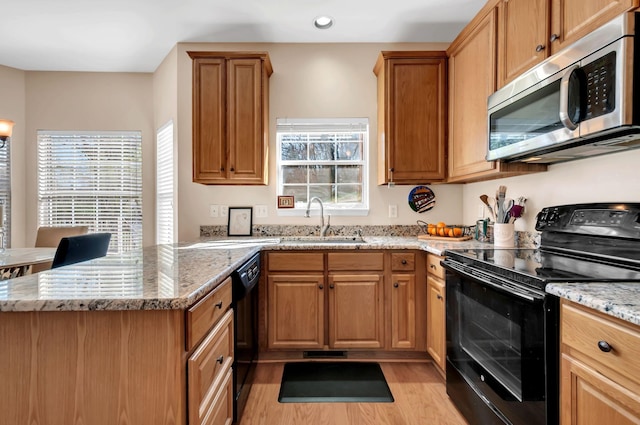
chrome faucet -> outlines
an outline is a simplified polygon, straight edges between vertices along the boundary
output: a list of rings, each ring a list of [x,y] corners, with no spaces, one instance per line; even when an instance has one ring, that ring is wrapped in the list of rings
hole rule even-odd
[[[325,227],[324,218],[324,212],[323,203],[319,197],[313,197],[308,201],[307,208],[305,213],[305,217],[310,217],[310,207],[312,202],[315,201],[319,202],[320,208],[321,228],[320,235],[324,237],[326,234],[330,226],[330,215],[327,215],[327,223]]]

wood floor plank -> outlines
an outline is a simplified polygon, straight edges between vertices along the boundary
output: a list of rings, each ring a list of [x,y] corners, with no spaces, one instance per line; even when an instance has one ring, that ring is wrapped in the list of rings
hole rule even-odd
[[[443,379],[430,363],[390,363],[379,363],[395,399],[395,403],[279,403],[278,398],[284,363],[260,363],[257,367],[253,386],[242,418],[239,425],[322,425],[329,424],[354,425],[468,425],[447,397]]]

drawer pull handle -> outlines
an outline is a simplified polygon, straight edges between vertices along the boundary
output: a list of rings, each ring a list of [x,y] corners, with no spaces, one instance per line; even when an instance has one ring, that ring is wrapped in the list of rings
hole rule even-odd
[[[399,285],[397,282],[393,284],[394,289],[395,288],[398,288],[399,286]]]
[[[222,356],[220,356],[216,359],[216,363],[217,362],[220,364],[222,364],[224,359],[224,356],[220,355]]]
[[[612,350],[612,346],[607,342],[603,340],[602,340],[598,342],[598,348],[603,352],[609,352]]]
[[[404,259],[400,262],[404,265],[408,264],[407,263],[407,260],[405,259]]]
[[[223,302],[221,301],[216,304],[215,305],[216,308],[221,309],[222,309]]]
[[[436,269],[436,266],[433,264],[432,263],[429,267],[432,269]]]
[[[320,285],[318,286],[321,291],[323,289],[323,285]]]
[[[329,288],[330,286],[330,289],[334,289],[334,284],[330,284]]]
[[[442,300],[443,299],[442,295],[438,294],[437,293],[437,298],[438,300]]]

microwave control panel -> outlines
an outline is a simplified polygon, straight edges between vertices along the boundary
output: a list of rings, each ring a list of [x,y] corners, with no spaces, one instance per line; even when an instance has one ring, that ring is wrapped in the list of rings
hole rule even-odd
[[[586,120],[607,114],[611,112],[615,109],[615,82],[616,76],[615,70],[616,52],[613,51],[594,61],[587,64],[580,68],[584,86],[583,90],[586,96],[585,103],[586,108],[584,120]]]

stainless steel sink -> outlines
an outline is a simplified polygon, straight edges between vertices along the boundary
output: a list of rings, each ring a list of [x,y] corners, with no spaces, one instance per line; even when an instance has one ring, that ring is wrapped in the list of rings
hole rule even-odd
[[[289,237],[280,237],[281,242],[287,243],[314,244],[320,243],[321,244],[358,244],[367,243],[365,239],[359,236],[343,237],[345,236],[291,236]]]

